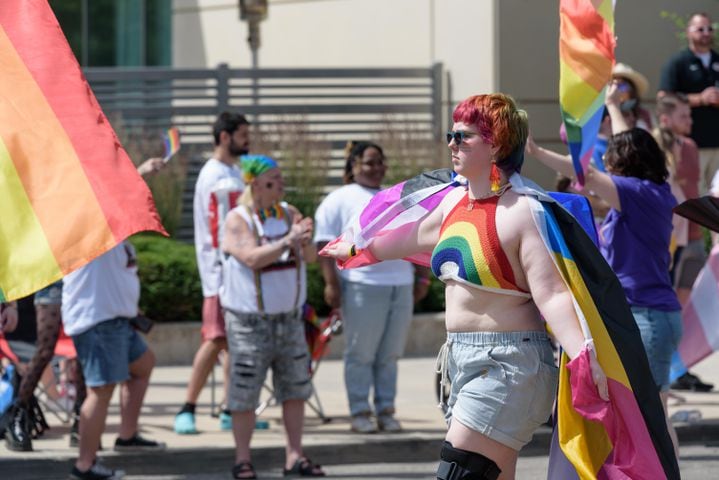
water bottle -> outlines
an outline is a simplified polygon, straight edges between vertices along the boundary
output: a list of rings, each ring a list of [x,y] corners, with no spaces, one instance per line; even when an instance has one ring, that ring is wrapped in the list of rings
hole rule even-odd
[[[672,415],[671,414],[670,421],[673,423],[696,423],[702,420],[702,415],[701,411],[693,409],[695,410],[679,410]]]

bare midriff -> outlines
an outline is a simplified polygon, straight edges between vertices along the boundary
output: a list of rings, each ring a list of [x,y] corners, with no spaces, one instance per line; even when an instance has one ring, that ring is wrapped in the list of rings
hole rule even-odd
[[[544,323],[534,302],[529,298],[479,290],[449,279],[446,284],[446,329],[450,332],[477,332],[544,331]]]

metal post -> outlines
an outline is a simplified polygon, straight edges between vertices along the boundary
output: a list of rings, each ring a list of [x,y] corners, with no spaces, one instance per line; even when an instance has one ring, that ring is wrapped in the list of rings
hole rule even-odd
[[[435,63],[432,68],[432,104],[431,108],[433,125],[433,132],[436,140],[440,142],[443,128],[442,121],[442,102],[443,98],[442,83],[442,72],[443,68],[442,63]]]
[[[251,81],[252,101],[253,107],[257,107],[259,102],[258,81],[258,65],[259,63],[258,56],[260,45],[260,37],[259,20],[253,19],[248,21],[248,26],[249,30],[248,41],[251,52],[251,59],[252,77]],[[258,121],[256,117],[254,121]]]
[[[228,65],[225,63],[220,63],[217,68],[217,113],[229,110],[229,78],[230,74]]]

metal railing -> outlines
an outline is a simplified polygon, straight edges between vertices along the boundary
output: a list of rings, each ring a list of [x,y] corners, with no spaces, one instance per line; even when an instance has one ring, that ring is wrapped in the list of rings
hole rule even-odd
[[[156,67],[134,68],[86,68],[85,74],[103,110],[118,130],[127,136],[158,132],[172,125],[180,128],[183,145],[212,147],[211,126],[218,113],[228,110],[245,114],[260,132],[279,129],[290,118],[301,119],[312,140],[320,141],[329,146],[330,186],[340,182],[343,147],[348,140],[377,139],[390,122],[399,120],[415,134],[433,142],[440,139],[447,120],[443,102],[444,88],[442,63],[426,68],[282,68],[234,69],[222,64],[213,69],[177,69]],[[200,154],[190,157],[184,194],[180,238],[191,238],[191,204],[195,180],[204,160]],[[417,156],[428,155],[426,151],[418,151]]]

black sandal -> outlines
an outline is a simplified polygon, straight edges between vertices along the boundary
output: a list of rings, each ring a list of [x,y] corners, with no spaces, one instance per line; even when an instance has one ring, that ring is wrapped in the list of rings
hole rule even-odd
[[[305,457],[300,457],[296,461],[291,469],[283,469],[283,476],[288,477],[323,477],[326,475],[319,464],[313,464],[309,458]]]
[[[233,479],[238,479],[242,480],[249,479],[257,479],[257,476],[254,467],[251,462],[241,462],[233,466],[232,473]],[[246,474],[251,472],[253,474],[250,476],[241,476],[241,474]]]

